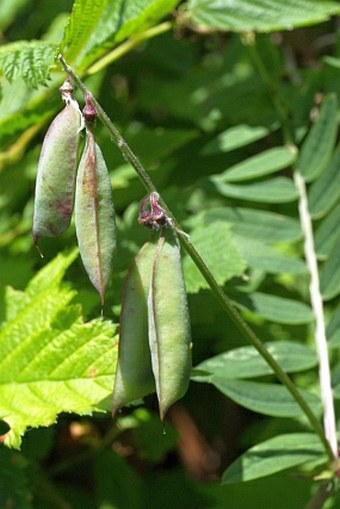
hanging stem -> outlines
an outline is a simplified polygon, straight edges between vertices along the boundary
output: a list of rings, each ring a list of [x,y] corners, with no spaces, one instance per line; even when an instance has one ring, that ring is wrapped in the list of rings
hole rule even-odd
[[[316,347],[319,363],[319,374],[324,417],[324,426],[326,438],[329,442],[335,458],[339,458],[338,451],[335,414],[331,383],[331,377],[328,352],[328,348],[325,330],[325,323],[322,298],[320,290],[319,278],[317,260],[314,245],[312,222],[308,207],[308,202],[305,183],[303,178],[298,171],[294,171],[294,178],[295,185],[299,194],[299,209],[301,226],[304,234],[304,249],[306,262],[310,273],[310,295],[311,303],[315,319],[315,339]]]
[[[292,381],[270,353],[267,348],[250,328],[233,305],[231,301],[224,292],[195,248],[188,237],[182,230],[178,222],[162,199],[158,201],[165,211],[167,215],[173,221],[173,226],[176,230],[182,245],[194,262],[207,282],[209,286],[225,312],[238,328],[241,333],[257,350],[270,366],[277,377],[289,391],[306,416],[315,432],[319,437],[330,460],[334,461],[334,455],[329,443],[324,433],[322,426],[310,407]],[[62,55],[58,55],[58,59],[66,73],[70,75],[84,94],[90,94],[92,102],[97,112],[97,115],[110,133],[124,157],[134,168],[148,193],[158,192],[156,188],[149,176],[140,162],[118,130],[97,101],[88,90],[85,85],[71,67],[67,64]]]

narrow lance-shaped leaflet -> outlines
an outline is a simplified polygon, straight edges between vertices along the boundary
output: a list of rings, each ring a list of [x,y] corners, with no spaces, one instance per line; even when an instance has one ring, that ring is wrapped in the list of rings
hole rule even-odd
[[[100,295],[101,302],[103,306],[105,290],[111,273],[114,252],[116,247],[115,222],[115,217],[111,191],[111,184],[106,164],[101,151],[94,139],[91,122],[93,123],[95,112],[87,113],[86,108],[91,109],[92,105],[88,103],[83,112],[88,121],[86,132],[86,143],[78,169],[75,199],[75,222],[77,239],[83,264],[92,283]]]
[[[77,156],[80,132],[83,126],[83,119],[77,102],[72,96],[73,88],[68,78],[60,89],[64,101],[66,105],[53,121],[45,136],[39,160],[35,191],[33,223],[33,241],[41,255],[38,245],[39,238],[46,236],[51,237],[60,235],[69,225],[73,209]]]
[[[148,317],[147,300],[150,283],[150,279],[156,247],[156,241],[150,241],[143,245],[130,266],[125,283],[123,296],[120,322],[119,351],[113,391],[113,417],[118,409],[153,392],[156,389],[152,369],[148,338]]]

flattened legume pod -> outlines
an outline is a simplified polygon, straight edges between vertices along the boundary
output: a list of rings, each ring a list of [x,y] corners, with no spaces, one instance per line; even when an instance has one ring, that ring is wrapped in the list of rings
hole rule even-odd
[[[65,93],[65,89],[61,88],[62,94],[66,104],[64,108],[57,116],[49,127],[44,140],[38,165],[35,193],[33,224],[33,240],[36,246],[40,237],[46,236],[48,237],[60,235],[69,225],[73,209],[75,179],[79,138],[82,124],[82,116],[78,104],[72,97],[72,88],[69,83],[69,93]]]
[[[111,191],[111,184],[107,168],[101,150],[95,142],[92,131],[88,129],[86,133],[86,143],[78,169],[75,198],[75,219],[76,233],[81,257],[85,268],[92,283],[100,295],[101,304],[104,305],[104,294],[112,268],[113,255],[116,247],[115,224],[114,210]]]
[[[187,390],[191,371],[191,337],[189,313],[182,269],[179,244],[177,237],[171,229],[162,233],[157,245],[151,276],[148,300],[149,338],[153,372],[155,377],[156,389],[159,405],[160,416],[162,420],[170,406],[183,396]]]
[[[155,391],[155,384],[152,369],[148,338],[148,332],[147,299],[150,283],[151,272],[154,261],[154,255],[156,247],[156,242],[147,242],[140,250],[130,266],[125,283],[120,323],[119,350],[113,393],[113,417],[120,407],[141,398]]]

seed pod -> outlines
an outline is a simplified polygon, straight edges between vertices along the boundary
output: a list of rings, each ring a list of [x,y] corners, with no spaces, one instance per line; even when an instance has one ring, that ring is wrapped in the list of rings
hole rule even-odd
[[[118,409],[134,400],[142,398],[155,391],[155,384],[151,364],[148,336],[147,296],[149,291],[151,271],[154,261],[154,255],[156,247],[156,242],[147,242],[140,250],[130,266],[125,283],[120,322],[119,351],[113,393],[113,415],[115,415]]]
[[[151,276],[148,300],[149,340],[153,372],[155,377],[156,391],[159,403],[160,416],[162,420],[170,406],[183,396],[187,390],[191,371],[191,342],[190,323],[187,300],[181,263],[180,250],[177,238],[173,231],[168,230],[161,233],[157,246]]]
[[[66,106],[57,116],[49,127],[44,140],[38,165],[35,193],[33,224],[33,240],[36,246],[40,237],[45,236],[56,236],[62,233],[68,226],[71,218],[73,207],[78,145],[82,123],[82,116],[78,104],[72,97],[72,87],[67,80],[60,89]]]
[[[99,146],[95,143],[92,131],[88,129],[86,133],[86,143],[78,169],[75,200],[75,220],[76,232],[82,260],[91,282],[99,293],[102,306],[104,302],[104,295],[111,271],[114,251],[116,246],[115,229],[115,221],[111,190],[111,184],[106,164]]]

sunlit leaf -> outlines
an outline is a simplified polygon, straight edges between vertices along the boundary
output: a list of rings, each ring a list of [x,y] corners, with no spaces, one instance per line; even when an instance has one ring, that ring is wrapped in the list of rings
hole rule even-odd
[[[10,430],[5,437],[5,444],[18,448],[21,441],[21,436],[28,427],[46,426],[52,423],[60,412],[90,413],[95,410],[100,410],[99,403],[110,394],[116,353],[114,342],[116,326],[110,322],[99,319],[84,324],[79,306],[71,303],[75,293],[59,282],[67,268],[75,258],[76,251],[67,256],[60,255],[40,271],[27,287],[25,292],[17,292],[7,320],[0,329],[0,418],[10,426]],[[14,296],[12,291],[8,295],[8,300]]]
[[[233,483],[249,481],[270,475],[283,470],[303,464],[312,460],[326,461],[323,447],[320,441],[316,435],[309,433],[294,433],[276,436],[258,444],[249,449],[230,465],[224,473],[222,479],[222,483]]]
[[[313,319],[313,314],[310,307],[303,302],[263,293],[255,292],[248,295],[242,295],[238,294],[234,299],[235,304],[243,309],[247,309],[268,320],[275,322],[286,324],[299,324],[310,323]]]
[[[250,346],[237,348],[210,358],[196,366],[195,369],[206,372],[206,376],[192,378],[196,381],[204,381],[214,376],[221,378],[249,378],[266,375],[272,373],[271,368],[254,347]],[[283,369],[287,372],[294,372],[307,369],[314,367],[317,363],[316,355],[311,349],[302,344],[285,341],[276,341],[274,342],[266,343],[266,347]]]
[[[243,146],[245,146],[266,136],[270,131],[269,127],[261,126],[252,126],[241,124],[234,127],[232,127],[221,133],[202,148],[202,155],[208,155],[220,152],[227,152]]]
[[[217,207],[208,209],[193,217],[186,221],[189,226],[210,225],[216,221],[229,223],[232,227],[232,231],[239,236],[255,239],[259,241],[262,240],[267,243],[272,243],[284,241],[292,241],[299,240],[302,234],[299,222],[294,218],[272,212],[238,207]]]
[[[295,161],[297,153],[290,148],[282,147],[276,147],[251,157],[233,166],[218,176],[219,180],[224,183],[229,182],[237,182],[247,180],[274,173],[290,165]]]
[[[335,2],[324,0],[272,0],[268,2],[265,0],[230,0],[226,3],[218,0],[189,0],[189,11],[195,23],[215,29],[224,30],[230,30],[239,32],[253,31],[268,32],[282,30],[292,30],[294,27],[303,26],[327,20],[330,16],[340,12],[339,5]]]
[[[242,275],[245,269],[246,265],[239,253],[235,244],[233,241],[229,226],[225,223],[219,222],[215,222],[209,226],[198,229],[193,232],[190,237],[192,242],[214,275],[218,283],[222,285],[228,280],[233,277]],[[190,257],[186,256],[183,262],[183,267],[185,278],[186,288],[189,293],[195,293],[204,288],[208,288],[209,286]]]
[[[81,69],[85,69],[119,43],[130,36],[147,29],[169,13],[178,4],[179,0],[142,0],[138,2],[131,0],[124,1],[108,0],[95,0],[76,0],[69,22],[66,28],[60,50],[65,54],[66,59],[76,62]]]
[[[237,199],[266,203],[286,203],[297,199],[297,192],[294,185],[291,180],[285,177],[279,177],[249,184],[235,185],[224,182],[223,176],[220,180],[219,176],[210,177],[210,180],[214,186],[217,192],[224,196]]]
[[[241,380],[229,379],[217,375],[211,377],[210,382],[225,395],[240,405],[252,411],[267,415],[279,417],[300,417],[304,415],[302,410],[286,387],[277,384],[267,383],[250,382]],[[302,395],[314,411],[319,411],[321,407],[319,399],[313,394],[301,390]]]
[[[273,245],[254,239],[243,237],[236,235],[234,238],[240,253],[246,261],[249,266],[256,269],[260,269],[268,273],[278,274],[281,273],[304,274],[307,270],[305,263],[300,259],[294,258],[290,256],[284,255],[274,250]]]

